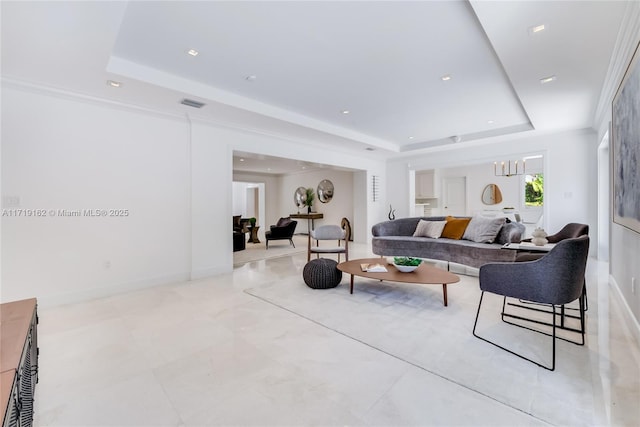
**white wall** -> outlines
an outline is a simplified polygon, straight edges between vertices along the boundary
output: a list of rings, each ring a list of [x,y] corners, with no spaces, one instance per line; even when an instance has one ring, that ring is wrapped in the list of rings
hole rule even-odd
[[[618,291],[625,305],[625,314],[631,319],[636,336],[640,341],[640,262],[640,234],[610,221],[609,246],[610,252],[609,256],[610,278],[614,288]],[[625,17],[625,21],[621,27],[614,54],[611,61],[606,83],[603,90],[602,109],[597,126],[599,130],[598,142],[606,136],[612,116],[611,104],[616,91],[630,62],[634,51],[640,42],[640,2],[630,2]],[[636,282],[636,288],[634,294],[631,283],[634,277]],[[609,217],[612,218],[611,211],[611,203],[609,203]],[[614,149],[609,149],[609,155],[613,156]],[[611,141],[610,146],[616,143]],[[596,146],[593,151],[598,151]]]
[[[148,111],[60,92],[2,82],[2,201],[19,199],[19,205],[2,208],[43,209],[47,212],[52,209],[128,209],[128,217],[2,217],[2,302],[35,296],[44,305],[70,302],[165,283],[185,280],[231,271],[233,260],[230,226],[232,214],[232,152],[236,150],[322,163],[384,175],[384,161],[324,149],[307,141],[292,140]],[[266,207],[267,222],[275,222],[283,210],[290,214],[293,203],[282,210],[277,182],[266,179],[265,198],[274,198],[276,208]],[[356,223],[370,226],[381,218],[379,212],[367,205],[354,207],[353,203],[345,209],[359,214]],[[356,198],[366,198],[370,192],[365,183],[337,177],[337,194],[343,186]]]
[[[494,177],[492,164],[483,163],[479,164],[448,168],[439,170],[439,180],[436,181],[436,185],[442,187],[442,179],[449,177],[467,177],[467,210],[466,215],[471,215],[487,210],[499,210],[505,207],[519,207],[519,187],[520,177]],[[497,184],[503,196],[503,202],[499,204],[489,206],[482,203],[481,196],[484,189],[487,184]]]
[[[329,203],[321,203],[318,199],[317,194],[312,208],[313,212],[323,213],[323,218],[315,221],[315,225],[333,224],[340,225],[343,216],[348,218],[352,225],[354,224],[353,205],[353,172],[326,168],[324,169],[285,175],[281,176],[280,197],[280,212],[283,217],[293,213],[306,213],[306,207],[299,210],[294,203],[294,193],[298,187],[312,188],[316,192],[318,184],[326,178],[334,184],[334,197]],[[295,232],[308,232],[308,225],[306,220],[298,219],[298,224]]]
[[[485,172],[485,177],[478,186],[472,182],[472,188],[468,193],[469,198],[480,197],[481,187],[494,180],[491,176],[493,161],[519,158],[535,154],[543,154],[546,166],[545,175],[545,187],[544,228],[552,234],[569,222],[581,222],[596,228],[596,211],[597,198],[594,190],[597,186],[595,142],[596,136],[594,131],[575,131],[528,138],[508,140],[489,145],[480,143],[463,143],[458,150],[438,151],[409,158],[393,160],[388,163],[387,175],[390,179],[388,188],[409,188],[410,170],[439,169],[441,179],[443,170],[465,165],[460,171],[483,164],[489,172]],[[398,206],[397,217],[414,216],[410,209],[409,191],[389,191],[389,197],[394,206]],[[494,181],[501,186],[508,186],[507,180],[515,178],[502,178],[503,182]],[[506,198],[504,203],[512,203]],[[590,235],[597,236],[597,232]]]
[[[264,206],[260,206],[264,204],[264,183],[260,182],[239,182],[234,180],[232,187],[232,211],[234,215],[240,215],[245,218],[256,217],[256,219],[263,219],[257,224],[259,225],[264,224]]]
[[[190,143],[191,165],[191,278],[199,278],[232,270],[233,261],[232,250],[232,235],[230,223],[232,219],[232,203],[230,190],[232,186],[232,151],[227,142],[232,136],[229,132],[214,128],[205,123],[195,121],[191,122],[191,139]]]
[[[246,186],[246,183],[260,183],[264,185],[264,212],[262,212],[263,219],[260,217],[259,230],[259,235],[264,237],[264,231],[269,229],[269,225],[275,224],[280,217],[280,188],[280,184],[281,180],[279,176],[273,175],[239,172],[233,172],[233,179],[235,183],[242,186]],[[243,212],[234,210],[238,215]]]
[[[232,211],[233,215],[240,215],[245,216],[246,212],[246,196],[247,183],[243,182],[236,182],[234,177],[234,181],[232,187]]]
[[[158,281],[184,280],[190,273],[189,153],[188,149],[189,127],[185,121],[87,102],[83,102],[4,87],[2,94],[2,195],[20,197],[19,208],[45,210],[47,217],[2,217],[2,301],[38,296],[54,298],[58,302],[73,298],[134,288]],[[127,217],[61,217],[56,211],[60,209],[70,210],[97,209],[127,209]]]

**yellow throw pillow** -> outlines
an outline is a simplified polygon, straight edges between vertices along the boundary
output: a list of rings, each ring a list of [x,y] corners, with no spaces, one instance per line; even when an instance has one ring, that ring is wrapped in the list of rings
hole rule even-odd
[[[468,225],[472,218],[456,218],[451,216],[447,216],[446,219],[447,222],[441,235],[442,238],[461,239]]]

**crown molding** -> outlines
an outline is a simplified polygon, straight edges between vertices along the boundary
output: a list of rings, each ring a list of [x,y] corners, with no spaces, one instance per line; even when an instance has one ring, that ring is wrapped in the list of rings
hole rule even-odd
[[[597,130],[600,138],[608,129],[608,124],[611,113],[611,104],[629,64],[635,50],[640,42],[640,2],[634,1],[630,1],[627,6],[610,60],[605,80],[600,95],[594,118],[594,129]]]
[[[173,113],[138,105],[117,101],[59,88],[25,81],[2,76],[0,80],[2,86],[25,92],[94,105],[103,106],[130,112],[140,113],[183,122],[191,128],[196,123],[221,129],[231,130],[249,135],[256,135],[280,141],[296,144],[301,144],[323,150],[327,148],[323,143],[308,138],[292,137],[288,135],[264,130],[247,126],[239,122],[218,120],[199,116],[188,113],[181,114]],[[361,153],[351,150],[343,149],[338,145],[334,145],[332,151],[341,152],[348,156],[352,156],[373,161],[380,161],[380,153],[374,154]]]
[[[103,106],[107,106],[125,111],[147,114],[181,121],[185,121],[185,115],[181,114],[171,113],[147,107],[108,99],[69,90],[15,79],[2,77],[1,82],[3,86],[22,91],[51,97],[89,104]]]

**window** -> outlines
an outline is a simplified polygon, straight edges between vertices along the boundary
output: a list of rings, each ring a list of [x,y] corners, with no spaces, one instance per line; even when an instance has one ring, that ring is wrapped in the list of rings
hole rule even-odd
[[[544,199],[544,179],[542,173],[535,173],[533,174],[525,174],[525,180],[524,193],[525,207],[531,208],[532,207],[542,207]]]

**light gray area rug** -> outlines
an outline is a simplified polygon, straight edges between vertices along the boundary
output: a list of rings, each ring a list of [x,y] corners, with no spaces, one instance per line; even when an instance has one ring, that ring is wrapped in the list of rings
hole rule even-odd
[[[597,346],[597,337],[592,335],[587,338],[587,345],[583,347],[557,340],[556,371],[549,372],[474,337],[472,330],[480,294],[477,278],[462,275],[459,283],[448,286],[449,306],[443,307],[441,286],[391,283],[357,277],[354,294],[349,294],[348,275],[344,275],[341,285],[334,289],[316,290],[308,288],[300,277],[287,278],[281,281],[246,290],[248,294],[293,313],[457,384],[503,403],[554,425],[598,425],[602,410],[598,397],[602,394],[600,381],[590,359],[589,340]],[[549,337],[505,324],[500,321],[499,314],[503,298],[486,293],[477,333],[547,364],[551,361],[551,341]],[[592,334],[597,330],[596,320],[586,330]],[[596,309],[594,301],[588,310],[594,314]]]

